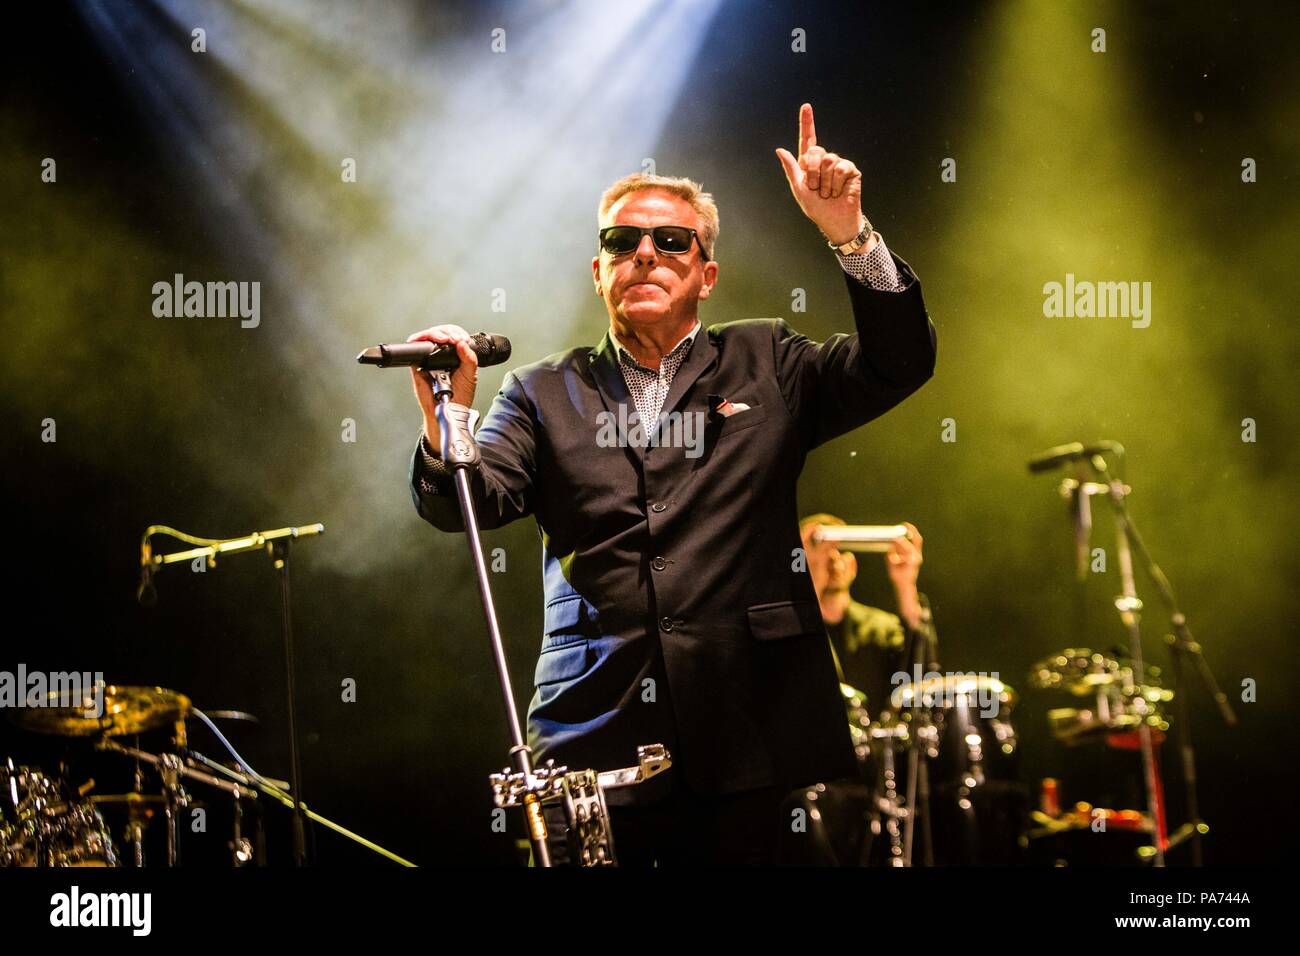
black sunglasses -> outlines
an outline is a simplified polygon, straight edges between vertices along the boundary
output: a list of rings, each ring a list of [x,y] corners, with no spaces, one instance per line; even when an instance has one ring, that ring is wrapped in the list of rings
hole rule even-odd
[[[681,255],[689,253],[693,239],[699,243],[702,259],[710,261],[696,230],[687,227],[664,225],[648,228],[626,225],[614,225],[599,230],[599,242],[602,250],[616,256],[628,254],[639,247],[642,237],[647,233],[651,234],[655,248],[664,254]]]

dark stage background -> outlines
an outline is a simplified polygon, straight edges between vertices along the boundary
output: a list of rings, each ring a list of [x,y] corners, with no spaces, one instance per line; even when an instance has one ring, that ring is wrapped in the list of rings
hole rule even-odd
[[[1023,464],[1031,453],[1068,440],[1115,439],[1127,446],[1132,513],[1174,585],[1242,724],[1225,729],[1201,688],[1191,690],[1211,862],[1274,861],[1292,837],[1297,549],[1295,373],[1300,60],[1292,5],[1081,4],[655,3],[47,3],[6,9],[0,118],[0,308],[8,626],[0,669],[101,670],[111,682],[175,687],[204,708],[250,710],[263,722],[230,735],[263,773],[288,776],[276,576],[264,555],[234,556],[203,575],[171,568],[159,576],[156,609],[135,603],[139,535],[154,522],[213,538],[320,520],[328,533],[293,551],[305,794],[314,808],[420,864],[511,863],[520,826],[494,833],[486,774],[505,763],[506,732],[463,540],[433,531],[412,510],[405,474],[420,418],[405,375],[358,368],[356,351],[442,320],[510,335],[517,365],[601,336],[606,313],[589,288],[597,198],[608,183],[652,159],[658,172],[701,180],[721,207],[720,282],[702,320],[781,315],[817,339],[851,325],[839,268],[793,201],[772,149],[795,147],[798,104],[814,103],[820,141],[864,169],[864,207],[881,233],[920,274],[940,339],[936,378],[895,412],[813,454],[802,482],[803,507],[863,522],[915,521],[927,540],[921,586],[934,602],[948,669],[995,671],[1016,688],[1025,780],[1068,771],[1073,760],[1047,733],[1046,710],[1068,702],[1027,686],[1028,665],[1060,647],[1119,645],[1126,638],[1107,602],[1119,591],[1111,528],[1099,507],[1096,546],[1107,548],[1108,570],[1091,578],[1082,621],[1071,585],[1071,531],[1055,477],[1030,477]],[[507,558],[495,580],[520,708],[526,706],[541,629],[538,531],[528,521],[486,536]],[[1044,316],[1043,284],[1078,279],[1151,282],[1151,324]],[[185,278],[261,282],[261,320],[155,318],[152,285]],[[1148,579],[1139,577],[1147,660],[1164,666],[1166,618]],[[322,865],[380,861],[323,830],[315,838]],[[863,559],[857,597],[889,606],[884,566]],[[5,724],[0,756],[49,752]],[[478,406],[485,410],[504,369],[482,373]],[[195,726],[193,745],[215,757],[216,742]],[[193,27],[205,28],[207,52],[191,51]],[[1257,702],[1240,703],[1244,680],[1257,682]],[[1258,181],[1242,182],[1243,159],[1257,161]],[[56,181],[41,181],[43,159],[56,160]],[[357,701],[342,702],[343,680],[356,680]],[[1179,790],[1171,746],[1165,785]]]

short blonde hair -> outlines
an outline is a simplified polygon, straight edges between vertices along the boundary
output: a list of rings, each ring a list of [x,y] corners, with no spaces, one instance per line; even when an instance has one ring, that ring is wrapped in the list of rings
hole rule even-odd
[[[632,192],[654,189],[665,191],[689,202],[698,215],[701,227],[699,239],[709,260],[714,260],[714,246],[720,230],[719,214],[712,195],[703,191],[701,184],[684,177],[669,177],[643,173],[634,173],[623,177],[605,190],[598,205],[598,223],[602,223],[615,203],[624,196]]]

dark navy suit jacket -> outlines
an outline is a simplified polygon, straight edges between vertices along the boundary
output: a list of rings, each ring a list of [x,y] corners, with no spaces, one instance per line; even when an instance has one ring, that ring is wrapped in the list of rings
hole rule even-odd
[[[532,514],[541,530],[545,600],[544,627],[528,718],[528,737],[536,758],[598,771],[634,764],[636,745],[663,741],[672,752],[678,782],[699,793],[726,793],[767,786],[793,787],[853,773],[853,756],[831,652],[809,576],[800,560],[796,484],[808,451],[883,414],[921,386],[934,373],[935,337],[914,272],[894,257],[908,288],[901,292],[875,291],[845,274],[856,331],[816,343],[778,319],[749,319],[711,326],[697,334],[668,394],[663,411],[703,414],[703,446],[695,458],[684,447],[601,447],[601,414],[635,410],[608,333],[597,347],[574,348],[508,373],[477,433],[483,462],[471,481],[481,524],[489,529]],[[464,531],[453,487],[447,478],[432,479],[433,493],[420,487],[427,470],[417,447],[411,466],[412,493],[419,514],[442,531]],[[722,398],[750,408],[725,417],[712,410]],[[619,792],[634,802],[639,786]]]

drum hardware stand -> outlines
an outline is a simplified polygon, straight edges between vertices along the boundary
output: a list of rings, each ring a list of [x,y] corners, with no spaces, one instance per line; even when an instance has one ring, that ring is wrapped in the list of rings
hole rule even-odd
[[[179,757],[174,754],[162,754],[157,765],[163,785],[164,801],[164,812],[167,839],[166,866],[175,867],[180,864],[180,811],[189,806],[189,797],[181,783],[181,775],[182,765]]]
[[[195,762],[192,758],[197,756],[206,762],[206,758],[188,749],[184,723],[178,721],[175,739],[176,753],[161,755],[157,764],[164,787],[164,809],[167,828],[167,867],[179,866],[180,829],[176,811],[189,805],[189,797],[179,783],[187,765]],[[235,867],[243,866],[253,860],[252,842],[242,835],[243,809],[239,798],[246,796],[257,797],[251,791],[246,793],[224,781],[199,777],[204,782],[213,783],[222,791],[231,794],[234,819],[232,841],[229,845]],[[132,863],[135,868],[143,868],[145,864],[143,841],[146,815],[139,801],[128,801],[128,819],[124,837],[132,852]],[[139,750],[134,757],[133,795],[142,799],[144,790],[144,779],[141,759],[143,752]],[[140,738],[136,735],[137,751]],[[103,747],[98,749],[118,749]]]
[[[240,867],[246,865],[254,860],[253,842],[243,835],[242,821],[244,811],[238,799],[232,801],[233,807],[233,834],[229,847],[231,851],[233,866]]]
[[[911,866],[910,849],[911,828],[916,815],[912,812],[911,792],[911,771],[914,761],[909,752],[909,796],[901,799],[898,790],[895,760],[895,742],[899,736],[895,729],[906,726],[885,718],[886,712],[882,712],[882,727],[869,731],[878,739],[883,739],[881,775],[884,781],[884,795],[875,797],[875,811],[880,817],[879,825],[883,828],[888,839],[889,853],[889,865],[896,867]],[[912,740],[912,750],[921,745],[919,740]],[[899,825],[900,819],[904,823],[901,832]]]
[[[128,803],[128,818],[126,836],[132,850],[133,865],[137,868],[143,868],[145,864],[144,847],[144,811],[139,802]],[[134,762],[133,779],[133,794],[143,797],[144,777],[141,762],[137,757]],[[137,735],[136,742],[138,747],[139,740]]]
[[[502,773],[490,775],[498,807],[522,806],[535,862],[542,867],[552,866],[542,805],[545,800],[563,799],[570,838],[579,844],[578,860],[584,865],[613,865],[616,861],[603,790],[608,787],[633,784],[672,765],[666,750],[661,743],[638,748],[639,767],[604,773],[588,770],[571,771],[549,765],[534,772],[531,749],[525,743],[514,699],[470,485],[471,474],[479,465],[480,453],[472,432],[479,417],[476,410],[452,402],[451,371],[444,369],[425,369],[431,380],[440,435],[440,458],[453,472],[461,513],[479,588],[511,740],[510,763]]]
[[[299,527],[290,527],[255,533],[243,538],[223,540],[194,538],[164,526],[151,526],[146,530],[142,544],[142,561],[144,576],[141,593],[143,602],[146,585],[151,592],[152,571],[163,565],[203,558],[211,566],[215,566],[217,556],[265,549],[272,559],[274,567],[279,572],[282,609],[282,642],[284,651],[290,757],[291,791],[294,801],[294,811],[292,831],[294,866],[304,867],[307,862],[301,764],[296,714],[295,669],[289,570],[289,547],[292,540],[299,537],[313,536],[325,532],[322,523]],[[202,546],[187,551],[154,556],[148,541],[154,533],[165,533]]]
[[[131,757],[136,761],[136,793],[142,792],[141,763],[148,763],[158,770],[163,785],[164,809],[167,836],[166,867],[180,866],[180,811],[189,806],[190,799],[182,784],[182,779],[189,779],[210,785],[234,797],[236,801],[241,798],[255,799],[258,795],[255,791],[234,782],[223,780],[189,766],[182,753],[152,754],[135,747],[129,747],[119,744],[110,737],[104,737],[96,745],[96,749]],[[128,836],[133,852],[133,861],[136,867],[144,866],[143,843],[143,825],[137,808],[133,805],[129,809]]]
[[[244,867],[255,861],[261,866],[266,866],[264,847],[256,850],[253,842],[243,832],[244,809],[240,801],[241,791],[235,790],[228,783],[220,789],[230,792],[232,798],[232,840],[227,844],[231,852],[232,865],[236,868]],[[227,776],[237,785],[241,782],[250,788],[257,788],[258,782],[209,759],[197,752],[186,748],[185,755],[187,766],[205,766]],[[274,780],[266,780],[284,790],[290,786],[289,782]],[[261,834],[261,820],[258,816],[253,833]]]
[[[903,866],[913,866],[913,843],[916,818],[919,814],[922,822],[924,854],[922,860],[924,866],[933,867],[933,848],[930,817],[929,758],[937,755],[937,738],[929,710],[921,707],[918,694],[914,693],[911,701],[913,744],[908,753],[907,807],[915,811],[908,814],[904,823]],[[912,643],[913,672],[938,672],[939,665],[936,652],[938,640],[928,599],[918,592],[921,609],[921,621]],[[935,658],[927,662],[926,657]]]

